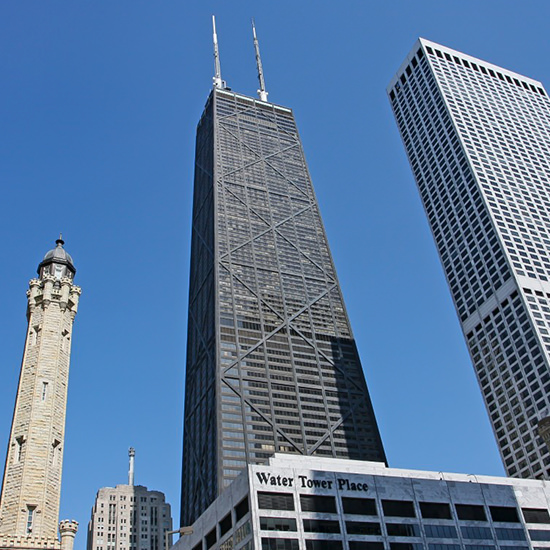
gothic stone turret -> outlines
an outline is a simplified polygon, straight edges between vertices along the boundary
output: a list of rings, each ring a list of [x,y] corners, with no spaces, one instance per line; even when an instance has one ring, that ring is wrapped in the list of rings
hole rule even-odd
[[[76,271],[71,257],[63,247],[61,237],[56,243],[57,247],[48,252],[38,267],[38,279],[32,279],[29,284],[27,317],[28,327],[4,474],[0,504],[0,547],[59,548],[60,544],[57,536],[63,455],[66,406],[72,330],[81,291],[73,282]]]

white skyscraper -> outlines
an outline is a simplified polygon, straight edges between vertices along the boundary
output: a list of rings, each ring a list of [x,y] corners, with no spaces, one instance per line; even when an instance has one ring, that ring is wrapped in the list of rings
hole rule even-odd
[[[548,450],[537,432],[537,423],[550,409],[550,101],[541,83],[420,38],[388,87],[388,93],[438,250],[508,475],[516,477],[549,478],[550,460]]]

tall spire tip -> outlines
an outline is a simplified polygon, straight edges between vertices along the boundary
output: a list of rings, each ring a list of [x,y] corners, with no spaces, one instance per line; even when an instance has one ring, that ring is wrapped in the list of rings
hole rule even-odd
[[[219,56],[219,51],[217,35],[216,28],[215,15],[212,15],[213,42],[214,53],[215,73],[213,79],[214,87],[219,88],[225,88],[225,83],[221,77],[221,68]]]
[[[259,46],[259,42],[257,38],[255,23],[254,18],[252,18],[252,24],[253,38],[255,53],[258,76],[260,87],[257,92],[259,97],[261,101],[267,101],[268,93],[266,90],[262,64],[261,59]]]

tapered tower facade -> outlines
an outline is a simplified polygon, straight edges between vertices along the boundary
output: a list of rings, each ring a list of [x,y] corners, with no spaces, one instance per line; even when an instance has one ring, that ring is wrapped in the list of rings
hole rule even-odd
[[[47,253],[38,268],[38,277],[29,282],[27,315],[28,327],[6,460],[0,504],[0,544],[9,546],[42,547],[57,548],[59,544],[57,536],[64,443],[65,420],[72,331],[81,291],[73,282],[76,271],[71,257],[63,247],[64,243],[61,238],[56,241],[56,247]]]
[[[187,354],[182,495],[182,525],[189,525],[249,463],[263,463],[275,452],[385,461],[385,456],[360,361],[334,267],[293,114],[289,108],[267,102],[263,76],[260,80],[259,100],[227,90],[218,74],[197,129]]]
[[[539,421],[549,413],[550,405],[550,99],[540,82],[420,38],[390,84],[388,93],[438,250],[486,405],[507,474],[511,476],[550,478],[550,452],[537,430]]]

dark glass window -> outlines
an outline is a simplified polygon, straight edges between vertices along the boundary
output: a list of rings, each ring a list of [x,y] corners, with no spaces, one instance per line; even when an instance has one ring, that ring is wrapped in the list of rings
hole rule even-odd
[[[421,514],[423,518],[436,519],[451,519],[452,517],[450,507],[448,503],[442,503],[420,502],[420,508]]]
[[[288,531],[297,531],[297,527],[296,520],[292,518],[284,518],[264,517],[260,517],[260,529],[263,530]]]
[[[431,543],[429,544],[428,545],[428,549],[431,550],[461,550],[461,546],[458,544],[453,544],[435,543]]]
[[[391,542],[390,545],[390,549],[393,550],[424,550],[424,548],[423,544],[419,543],[411,543],[395,542]]]
[[[379,522],[362,522],[346,521],[346,530],[348,534],[367,535],[381,535],[381,528]]]
[[[516,507],[489,506],[491,516],[494,522],[507,522],[520,523]]]
[[[248,513],[249,509],[248,497],[245,497],[235,508],[236,520],[237,522],[241,519]]]
[[[431,538],[457,538],[457,532],[455,527],[450,525],[424,525],[426,537]]]
[[[300,495],[300,500],[302,512],[303,511],[336,513],[336,507],[335,498],[331,496],[309,495]]]
[[[496,534],[498,540],[517,540],[522,541],[526,540],[526,536],[524,530],[520,528],[495,528]]]
[[[339,521],[329,520],[307,519],[303,519],[304,532],[328,533],[340,533],[340,526]]]
[[[343,497],[342,502],[344,513],[348,514],[361,515],[371,515],[376,516],[377,514],[376,504],[374,499],[361,498]]]
[[[550,523],[550,516],[547,509],[522,508],[522,510],[526,523]]]
[[[460,504],[456,504],[455,506],[458,518],[461,520],[466,520],[487,521],[485,511],[483,506],[479,505]]]
[[[222,536],[230,530],[232,526],[232,522],[231,513],[229,513],[219,522],[220,534],[220,536]]]
[[[201,541],[195,545],[192,550],[202,550],[202,541]]]
[[[493,539],[492,533],[490,528],[486,527],[468,526],[462,526],[461,530],[463,538],[468,539]]]
[[[342,542],[337,540],[306,540],[306,550],[342,550]]]
[[[349,550],[384,550],[384,546],[382,542],[370,541],[349,541]]]
[[[550,530],[531,530],[530,528],[529,533],[531,540],[536,541],[550,541]]]
[[[385,516],[404,517],[416,517],[414,506],[412,501],[384,500],[382,500],[382,505]]]
[[[299,550],[299,544],[298,539],[270,538],[266,538],[262,537],[262,550]]]
[[[259,492],[258,493],[258,505],[260,509],[294,511],[294,501],[292,493]]]
[[[214,527],[205,537],[206,545],[207,549],[211,548],[216,542],[217,541],[216,530]]]
[[[386,524],[387,531],[389,536],[415,537],[420,536],[420,532],[419,528],[417,524]]]

